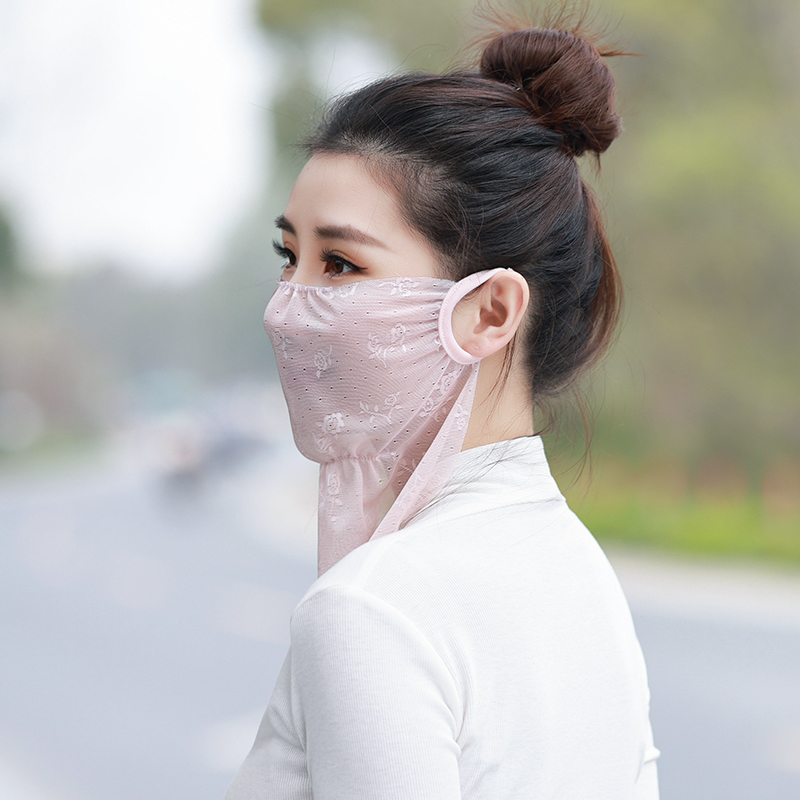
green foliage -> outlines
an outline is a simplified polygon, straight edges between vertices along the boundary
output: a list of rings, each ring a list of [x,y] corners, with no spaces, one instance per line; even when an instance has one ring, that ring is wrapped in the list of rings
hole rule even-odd
[[[609,154],[600,193],[610,196],[609,212],[629,295],[629,316],[620,344],[609,365],[607,408],[621,402],[629,407],[643,447],[697,459],[710,452],[728,453],[749,464],[763,463],[774,451],[800,453],[800,382],[800,316],[796,312],[800,298],[800,150],[794,129],[800,114],[800,60],[789,70],[780,45],[787,25],[800,22],[800,14],[794,3],[773,3],[768,10],[753,0],[674,5],[618,0],[625,30],[630,30],[631,48],[645,57],[620,64],[618,72],[628,132]],[[630,385],[631,365],[646,378],[645,390]]]
[[[571,493],[570,504],[600,542],[617,543],[635,546],[646,546],[699,555],[766,559],[800,564],[800,505],[775,511],[758,494],[726,494],[708,497],[700,493],[688,493],[680,497],[661,487],[653,487],[648,491],[631,484],[620,485],[600,480],[588,496],[578,491]]]

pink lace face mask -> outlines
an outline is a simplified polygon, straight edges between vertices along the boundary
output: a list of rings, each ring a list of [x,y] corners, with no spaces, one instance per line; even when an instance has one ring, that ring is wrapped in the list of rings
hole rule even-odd
[[[339,287],[316,287],[281,281],[266,309],[264,323],[274,348],[296,444],[303,455],[321,464],[318,518],[318,571],[322,574],[346,554],[370,539],[397,531],[435,496],[450,477],[456,456],[461,451],[474,398],[478,369],[477,360],[458,345],[452,333],[451,316],[457,302],[500,270],[489,270],[471,275],[459,282],[424,277],[380,279],[352,283]]]

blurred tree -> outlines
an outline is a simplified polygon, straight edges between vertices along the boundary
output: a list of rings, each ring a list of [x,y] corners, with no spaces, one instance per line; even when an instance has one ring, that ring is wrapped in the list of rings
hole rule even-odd
[[[612,357],[613,394],[624,394],[623,370],[641,363],[647,387],[632,411],[642,448],[673,451],[699,462],[709,451],[735,457],[756,468],[777,450],[800,452],[800,347],[800,316],[796,311],[800,298],[800,145],[794,129],[800,114],[800,63],[795,57],[793,69],[777,54],[788,30],[798,30],[800,8],[791,0],[765,5],[754,0],[670,4],[669,8],[652,0],[616,0],[633,49],[646,57],[620,65],[621,93],[627,131],[623,141],[609,153],[603,182],[610,191],[610,210],[628,286],[630,312],[620,351]]]

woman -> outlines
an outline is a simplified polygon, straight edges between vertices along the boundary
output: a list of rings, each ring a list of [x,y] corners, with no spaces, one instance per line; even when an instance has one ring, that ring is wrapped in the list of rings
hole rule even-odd
[[[570,511],[549,473],[540,438],[534,435],[534,409],[561,391],[602,354],[612,334],[618,310],[618,275],[594,202],[577,169],[577,156],[603,153],[621,129],[613,105],[614,83],[598,49],[578,32],[522,28],[502,31],[486,44],[478,71],[384,78],[336,103],[309,142],[310,157],[277,224],[283,234],[284,275],[265,313],[299,450],[320,463],[319,577],[292,615],[291,647],[252,750],[229,790],[228,800],[388,800],[656,798],[658,794],[644,664],[620,585],[594,539]]]

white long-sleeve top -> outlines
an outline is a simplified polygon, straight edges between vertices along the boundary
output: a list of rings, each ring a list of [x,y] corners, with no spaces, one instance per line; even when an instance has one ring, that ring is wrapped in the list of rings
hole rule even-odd
[[[464,451],[444,492],[403,530],[363,545],[345,557],[313,584],[291,616],[291,647],[251,751],[230,788],[225,800],[656,800],[658,793],[645,667],[626,601],[614,572],[592,536],[569,509],[550,474],[540,438],[530,437]]]

